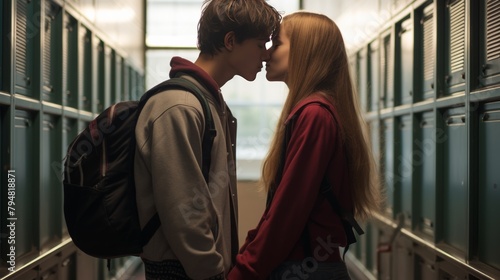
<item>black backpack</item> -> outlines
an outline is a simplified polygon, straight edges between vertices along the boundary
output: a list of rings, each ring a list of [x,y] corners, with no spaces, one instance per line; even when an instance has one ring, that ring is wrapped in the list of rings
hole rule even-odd
[[[139,101],[126,101],[112,105],[96,117],[73,141],[69,146],[64,163],[64,212],[68,231],[75,245],[85,253],[95,257],[107,259],[141,254],[143,245],[144,247],[159,227],[160,221],[157,212],[150,220],[144,228],[140,227],[136,202],[134,175],[133,171],[135,148],[135,129],[139,114],[149,98],[157,93],[171,89],[177,89],[186,90],[194,94],[200,101],[206,121],[202,147],[203,153],[203,160],[202,171],[207,183],[210,163],[210,152],[216,132],[210,108],[202,92],[188,80],[181,78],[173,78],[156,86],[145,93]]]

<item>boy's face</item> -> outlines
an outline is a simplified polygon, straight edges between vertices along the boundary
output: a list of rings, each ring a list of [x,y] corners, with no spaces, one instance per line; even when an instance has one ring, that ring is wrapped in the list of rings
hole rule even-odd
[[[247,39],[239,43],[236,42],[233,47],[233,50],[231,54],[231,65],[236,75],[238,75],[249,81],[253,81],[256,77],[257,73],[260,72],[263,66],[263,61],[269,60],[269,53],[266,48],[266,43],[268,39],[251,38],[253,39]]]

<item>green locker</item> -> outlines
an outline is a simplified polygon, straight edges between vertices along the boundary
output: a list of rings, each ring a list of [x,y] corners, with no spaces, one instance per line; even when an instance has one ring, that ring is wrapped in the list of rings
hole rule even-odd
[[[369,50],[369,56],[368,89],[369,111],[377,111],[379,108],[380,76],[380,45],[378,40],[371,42],[368,48]]]
[[[398,66],[397,70],[399,79],[396,80],[397,96],[396,101],[397,105],[402,104],[411,104],[413,100],[413,57],[414,51],[413,18],[408,18],[400,23],[398,35],[398,39],[397,52],[400,58],[397,60]]]
[[[394,199],[395,201],[395,190],[394,186],[395,182],[394,163],[394,123],[393,119],[386,119],[382,120],[383,126],[383,149],[384,147],[383,156],[383,180],[385,183],[386,203],[384,211],[386,215],[390,218],[394,218],[396,213]]]
[[[436,144],[441,141],[442,135],[436,132],[434,112],[430,111],[421,113],[416,116],[416,132],[414,144],[414,153],[415,175],[414,179],[415,187],[415,212],[416,231],[425,238],[432,241],[435,233],[436,215]]]
[[[65,118],[63,119],[62,128],[62,135],[61,154],[66,155],[69,145],[79,133],[78,124],[78,122],[74,119],[69,118]],[[62,222],[63,234],[65,235],[68,233],[65,225],[64,215],[62,218]],[[61,212],[63,208],[63,206],[62,202],[60,206]],[[61,173],[62,171],[62,160],[61,163]],[[61,180],[62,182],[62,177]]]
[[[368,81],[367,73],[368,75],[367,66],[368,66],[367,51],[365,47],[357,53],[357,84],[359,99],[360,101],[361,111],[364,112],[368,111],[368,101],[367,97],[368,93],[367,91]]]
[[[18,260],[35,249],[37,245],[38,217],[34,215],[39,211],[35,207],[36,190],[35,187],[38,181],[38,164],[36,155],[38,154],[37,128],[35,114],[31,112],[27,111],[16,110],[14,124],[14,144],[12,146],[13,151],[12,160],[13,158],[12,168],[16,174],[16,215],[18,219],[16,222],[16,255]]]
[[[443,57],[445,58],[444,65],[444,77],[442,77],[445,95],[449,95],[464,90],[465,86],[465,21],[465,0],[451,0],[449,1],[439,1],[440,5],[445,5],[445,27],[443,37],[442,48],[445,52]]]
[[[381,54],[382,73],[383,75],[382,79],[382,83],[383,90],[382,92],[383,96],[381,98],[385,109],[386,108],[391,108],[394,104],[394,63],[393,50],[391,36],[390,34],[383,37],[383,48]]]
[[[3,44],[0,44],[0,91],[1,91],[5,90],[4,79],[6,80],[5,76],[4,75],[4,66],[5,68],[4,61],[4,55]],[[0,17],[1,15],[0,24],[0,38],[4,38],[4,22],[5,20],[10,18],[8,14],[4,14],[4,5],[3,1],[0,5]]]
[[[79,83],[80,93],[80,109],[90,112],[92,111],[92,98],[94,90],[93,81],[93,74],[92,43],[92,32],[84,26],[80,24],[79,31],[79,68],[79,76],[80,85]]]
[[[61,152],[60,127],[60,119],[51,115],[44,115],[42,124],[41,159],[42,164],[41,168],[40,189],[39,193],[40,198],[38,214],[40,222],[39,237],[42,251],[49,249],[53,245],[53,242],[61,239],[62,215],[61,207],[62,201],[62,185],[60,179],[60,161],[63,156]]]
[[[438,279],[438,271],[437,271],[435,262],[431,259],[426,258],[416,254],[415,257],[415,272],[414,279],[418,279],[429,280]]]
[[[481,76],[480,78],[483,85],[488,85],[500,83],[500,59],[500,21],[498,20],[500,17],[500,1],[494,0],[484,0],[479,2],[482,4],[481,9],[481,15],[480,19],[481,23],[481,29],[482,33],[480,34],[481,38],[481,66]]]
[[[466,252],[467,236],[467,231],[468,203],[467,166],[468,161],[467,154],[467,135],[465,113],[465,108],[459,107],[460,108],[449,109],[443,112],[443,126],[445,136],[440,144],[443,152],[443,163],[439,174],[442,178],[441,193],[442,191],[442,199],[439,199],[440,203],[440,211],[441,219],[437,222],[440,226],[441,239],[447,244],[463,252]]]
[[[418,33],[416,30],[416,38],[418,38],[415,45],[415,51],[418,52],[418,58],[415,64],[415,68],[419,69],[418,80],[415,85],[416,90],[418,90],[415,97],[417,100],[426,99],[432,99],[434,96],[434,90],[435,84],[434,80],[435,68],[435,53],[434,38],[435,34],[434,15],[434,8],[432,4],[430,4],[417,13],[419,20]]]
[[[112,70],[113,75],[112,90],[112,103],[116,103],[122,100],[123,84],[123,69],[122,62],[123,60],[121,56],[114,50],[113,49],[112,56],[112,62],[115,66]]]
[[[479,181],[478,190],[479,194],[478,201],[478,258],[483,262],[500,270],[500,255],[498,251],[500,248],[500,224],[498,221],[498,216],[500,212],[500,175],[499,171],[500,161],[500,148],[499,144],[500,134],[500,102],[487,103],[483,105],[479,120]]]
[[[44,44],[42,50],[42,99],[51,102],[60,104],[61,100],[61,56],[62,50],[61,46],[62,38],[62,8],[51,1],[44,1],[44,29],[43,38]]]
[[[78,26],[78,22],[70,14],[64,13],[64,23],[62,43],[62,71],[61,76],[62,80],[63,104],[70,107],[78,108],[79,74],[78,45],[79,45]]]
[[[40,27],[39,17],[34,16],[39,13],[39,1],[32,1],[20,0],[18,1],[13,1],[15,4],[15,45],[14,49],[15,55],[15,72],[14,77],[16,89],[16,93],[24,94],[28,96],[35,97],[34,86],[38,79],[36,79],[34,69],[35,69],[36,55],[35,53],[39,45],[36,40],[39,39]]]
[[[102,108],[106,108],[110,106],[112,97],[111,94],[112,83],[114,82],[113,77],[114,70],[115,64],[112,63],[112,49],[108,46],[103,43],[104,49],[104,71],[103,75],[104,79],[104,97],[103,102],[104,100],[104,107]]]
[[[94,91],[96,95],[95,101],[96,111],[97,113],[102,112],[105,108],[105,52],[104,48],[105,46],[103,41],[99,37],[94,37],[93,46],[94,53],[93,58],[93,69],[94,67],[93,76],[94,84],[95,88]]]
[[[129,67],[129,100],[136,100],[137,98],[137,74],[135,70],[135,69],[130,66]]]
[[[398,130],[398,134],[395,142],[397,153],[397,175],[396,186],[395,203],[398,207],[399,211],[403,213],[405,218],[405,224],[407,227],[411,227],[412,215],[412,178],[414,170],[412,159],[413,159],[412,134],[412,115],[405,115],[397,118]]]
[[[122,63],[122,83],[121,100],[124,101],[130,100],[130,68],[123,60]]]

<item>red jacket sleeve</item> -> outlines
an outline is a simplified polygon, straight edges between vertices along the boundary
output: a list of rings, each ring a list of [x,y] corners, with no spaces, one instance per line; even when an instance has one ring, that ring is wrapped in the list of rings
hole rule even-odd
[[[284,169],[282,178],[271,204],[264,214],[256,230],[250,231],[246,241],[237,257],[236,264],[228,276],[228,279],[266,279],[272,271],[288,257],[300,238],[318,196],[320,185],[333,153],[335,145],[335,138],[337,127],[330,112],[319,104],[315,103],[306,106],[296,120],[287,149]]]

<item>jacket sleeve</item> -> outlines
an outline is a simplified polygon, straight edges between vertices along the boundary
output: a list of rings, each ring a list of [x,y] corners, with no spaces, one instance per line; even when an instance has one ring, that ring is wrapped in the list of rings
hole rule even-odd
[[[320,184],[332,155],[335,145],[336,125],[330,113],[324,108],[317,104],[307,105],[297,119],[288,146],[282,179],[277,189],[271,205],[266,211],[256,232],[252,232],[253,237],[248,237],[243,249],[237,257],[236,266],[231,270],[228,279],[266,279],[275,268],[287,258],[298,241],[308,220],[309,215],[313,208],[319,192]]]
[[[171,107],[153,121],[151,134],[151,166],[154,201],[161,221],[162,230],[169,245],[182,264],[189,278],[198,279],[207,278],[224,272],[224,266],[222,257],[216,250],[215,242],[218,231],[217,213],[212,203],[210,191],[204,179],[201,169],[202,140],[204,121],[201,110],[185,104]]]

